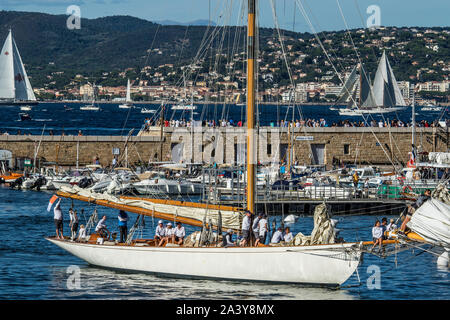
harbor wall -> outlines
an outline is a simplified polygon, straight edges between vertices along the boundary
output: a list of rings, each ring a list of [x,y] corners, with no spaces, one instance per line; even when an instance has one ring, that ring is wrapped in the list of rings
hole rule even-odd
[[[158,161],[178,161],[204,163],[231,164],[242,163],[245,159],[246,129],[233,127],[221,128],[196,128],[164,128],[163,139],[160,138],[160,128],[153,128],[139,136],[52,136],[0,135],[0,150],[9,150],[12,154],[12,165],[16,165],[19,159],[34,159],[35,153],[39,163],[49,162],[64,166],[81,166],[93,163],[97,156],[102,166],[111,165],[115,151],[118,161],[125,165],[127,160],[129,165]],[[288,153],[293,144],[294,159],[299,165],[322,164],[330,166],[334,163],[340,162],[361,164],[388,165],[392,162],[408,162],[411,146],[411,128],[332,127],[328,128],[294,128],[294,135],[286,128],[263,127],[259,129],[257,136],[259,149],[258,161],[264,163],[288,161]],[[449,148],[449,135],[448,128],[416,128],[415,140],[420,152],[446,152]]]

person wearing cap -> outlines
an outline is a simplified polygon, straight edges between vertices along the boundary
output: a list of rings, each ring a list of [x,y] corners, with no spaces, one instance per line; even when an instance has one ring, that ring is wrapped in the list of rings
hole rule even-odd
[[[174,243],[175,238],[174,234],[175,230],[172,226],[172,223],[168,222],[166,227],[165,230],[165,236],[162,240],[160,246],[163,246],[169,242]]]
[[[156,228],[154,239],[155,239],[155,244],[156,242],[159,247],[161,245],[163,240],[165,236],[165,228],[162,220],[159,220],[158,225]]]
[[[233,233],[232,229],[228,229],[226,234],[223,238],[223,243],[224,247],[235,246],[236,246],[232,239]]]
[[[275,233],[274,233],[272,237],[271,242],[272,243],[276,244],[281,242],[284,239],[283,236],[282,228],[280,226]]]
[[[246,214],[242,222],[242,230],[241,228],[243,238],[240,243],[240,246],[245,246],[249,243],[250,239],[250,235],[251,219],[251,212],[248,210],[246,210],[245,213]]]
[[[185,230],[184,226],[182,226],[181,222],[176,222],[177,226],[174,231],[174,239],[176,244],[181,245],[182,245],[184,240],[185,234]]]

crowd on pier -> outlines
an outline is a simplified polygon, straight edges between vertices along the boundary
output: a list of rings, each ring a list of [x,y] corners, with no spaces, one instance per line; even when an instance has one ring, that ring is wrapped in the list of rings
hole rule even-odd
[[[297,128],[306,127],[411,127],[413,122],[404,122],[398,119],[390,120],[373,120],[369,121],[343,120],[329,123],[324,117],[319,119],[312,119],[289,121],[270,122],[269,127],[291,127],[293,126]],[[223,119],[218,121],[213,120],[195,121],[195,126],[209,127],[213,128],[222,127],[241,127],[246,125],[243,121],[233,121],[233,119],[227,120]],[[182,127],[187,128],[191,127],[192,122],[183,119],[179,120],[164,120],[163,127],[170,127],[175,128]],[[438,127],[439,125],[438,121],[430,122],[426,120],[423,120],[416,122],[416,127]],[[160,120],[156,121],[153,121],[149,118],[145,118],[144,125],[144,130],[148,130],[149,128],[154,126],[158,127],[162,126]]]

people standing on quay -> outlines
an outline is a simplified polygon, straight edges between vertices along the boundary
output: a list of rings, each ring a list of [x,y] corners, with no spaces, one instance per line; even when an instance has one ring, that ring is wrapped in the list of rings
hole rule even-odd
[[[126,212],[122,210],[120,210],[118,216],[118,220],[119,220],[118,224],[120,232],[120,241],[118,242],[122,243],[126,242],[128,233],[127,232],[127,226],[128,216]]]

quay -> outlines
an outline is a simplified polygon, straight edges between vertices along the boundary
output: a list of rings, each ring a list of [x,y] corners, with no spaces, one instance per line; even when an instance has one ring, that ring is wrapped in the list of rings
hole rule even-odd
[[[115,155],[124,165],[135,166],[157,161],[173,161],[177,162],[228,165],[242,164],[245,157],[246,129],[241,127],[208,128],[204,127],[184,128],[163,128],[163,132],[157,127],[151,127],[149,131],[143,132],[138,136],[81,136],[19,135],[0,135],[0,148],[4,155],[1,161],[6,161],[10,167],[22,169],[24,160],[36,160],[36,166],[42,166],[48,163],[64,167],[84,166],[92,163],[93,158],[98,158],[101,165],[105,167],[110,165]],[[363,165],[390,165],[394,163],[407,163],[411,149],[411,128],[343,127],[294,128],[293,134],[286,128],[261,127],[258,131],[258,161],[262,164],[287,162],[289,150],[293,150],[292,160],[300,165],[323,165],[329,168],[336,163]],[[446,152],[449,148],[449,128],[429,127],[417,127],[416,132],[416,144],[419,152]]]

